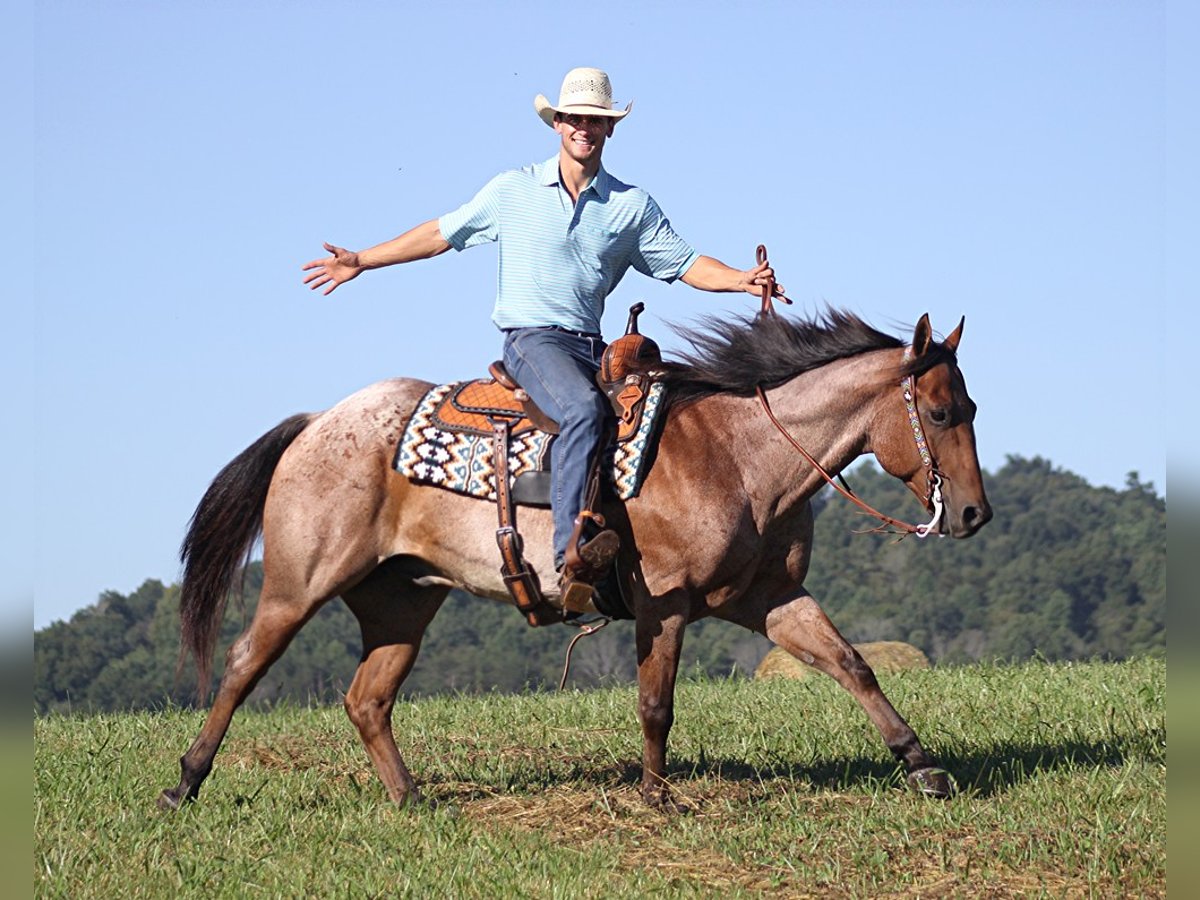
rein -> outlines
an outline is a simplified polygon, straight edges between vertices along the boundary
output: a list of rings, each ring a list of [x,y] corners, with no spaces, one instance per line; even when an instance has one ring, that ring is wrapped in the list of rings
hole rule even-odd
[[[839,474],[836,481],[790,433],[773,413],[761,384],[754,389],[764,412],[776,428],[823,479],[829,482],[837,492],[864,511],[866,515],[873,516],[888,526],[898,529],[902,535],[915,534],[920,538],[927,538],[931,534],[936,534],[937,523],[942,520],[942,480],[932,462],[927,448],[921,459],[929,458],[928,473],[930,492],[925,501],[926,506],[932,505],[933,516],[929,522],[916,526],[884,514],[862,500],[853,492]],[[866,533],[883,532],[884,528],[872,528]],[[911,389],[906,389],[905,396],[911,396]],[[916,427],[920,427],[919,420]]]
[[[567,648],[562,673],[558,687],[559,692],[564,689],[568,678],[571,662],[571,653],[580,639],[594,634],[609,624],[612,620],[606,616],[591,621],[577,623],[581,630],[570,642]]]
[[[762,287],[762,304],[760,316],[774,315],[775,311],[771,301],[777,300],[791,306],[793,301],[781,293],[776,297],[776,280],[771,276]],[[764,244],[759,244],[756,249],[756,262],[760,265],[767,262],[767,250]]]

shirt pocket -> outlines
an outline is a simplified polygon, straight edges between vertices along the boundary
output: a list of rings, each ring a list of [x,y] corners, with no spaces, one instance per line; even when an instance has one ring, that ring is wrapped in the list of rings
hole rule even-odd
[[[607,273],[619,265],[619,261],[625,251],[622,249],[624,243],[622,231],[580,224],[573,229],[572,239],[581,262],[590,267],[594,267]]]

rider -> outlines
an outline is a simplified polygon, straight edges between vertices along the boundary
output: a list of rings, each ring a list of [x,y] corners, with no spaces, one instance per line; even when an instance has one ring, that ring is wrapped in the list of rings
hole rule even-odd
[[[642,189],[618,181],[600,164],[605,142],[632,107],[615,108],[608,74],[595,68],[575,68],[565,76],[556,107],[540,94],[533,100],[536,113],[562,139],[557,153],[546,162],[498,174],[466,205],[372,248],[355,252],[324,243],[330,256],[307,263],[304,283],[327,294],[366,270],[422,259],[492,241],[500,241],[498,292],[492,318],[504,335],[503,361],[508,372],[561,430],[551,459],[555,563],[563,590],[574,580],[594,585],[611,564],[619,544],[616,533],[605,529],[578,547],[583,566],[564,566],[576,518],[585,505],[591,457],[598,450],[609,405],[594,383],[603,349],[600,321],[606,299],[630,267],[668,283],[678,279],[699,290],[759,294],[774,274],[766,262],[742,272],[694,251],[674,230],[652,197]]]

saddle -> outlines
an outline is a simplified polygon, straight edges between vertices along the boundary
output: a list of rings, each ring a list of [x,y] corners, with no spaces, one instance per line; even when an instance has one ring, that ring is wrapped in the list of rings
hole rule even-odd
[[[532,473],[528,473],[512,487],[508,469],[509,443],[513,437],[535,429],[554,435],[560,433],[557,424],[539,408],[507,371],[500,360],[489,365],[489,378],[464,383],[450,392],[433,410],[432,423],[443,430],[492,436],[498,518],[496,538],[501,557],[501,570],[506,587],[531,626],[565,620],[566,614],[591,611],[577,600],[558,609],[549,604],[542,594],[538,580],[523,558],[523,541],[516,527],[516,502],[523,483]],[[638,333],[637,320],[645,305],[639,302],[631,308],[625,335],[606,347],[597,376],[598,386],[611,402],[616,419],[617,443],[628,441],[637,434],[655,367],[662,362],[657,343]],[[595,510],[599,497],[599,453],[593,461],[586,507],[577,519],[573,545],[578,541],[585,521],[590,520],[604,527],[604,518]],[[628,617],[628,610],[606,609],[601,612],[612,617]]]
[[[448,394],[434,412],[434,424],[448,431],[488,434],[493,431],[493,419],[502,418],[509,422],[509,434],[519,434],[535,429],[551,434],[558,434],[558,426],[536,406],[525,391],[510,377],[501,361],[495,361],[488,367],[491,378],[465,382]]]
[[[603,355],[597,377],[597,384],[609,399],[617,418],[618,427],[617,442],[627,440],[638,430],[649,387],[662,361],[661,352],[656,342],[638,332],[637,318],[644,310],[644,303],[638,302],[631,307],[625,335],[608,346]]]
[[[493,433],[496,419],[503,418],[508,422],[510,437],[535,429],[554,435],[559,433],[558,425],[538,407],[507,371],[501,360],[489,364],[489,378],[466,382],[448,394],[434,412],[433,423],[445,430],[485,435]],[[650,384],[662,358],[658,344],[638,331],[637,318],[644,310],[644,303],[638,302],[631,307],[625,335],[612,342],[604,351],[596,378],[598,386],[609,400],[617,420],[617,443],[628,440],[637,432]]]

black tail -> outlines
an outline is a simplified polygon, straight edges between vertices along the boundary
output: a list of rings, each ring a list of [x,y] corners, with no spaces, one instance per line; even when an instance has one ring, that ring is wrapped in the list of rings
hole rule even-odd
[[[184,573],[180,604],[181,628],[181,663],[189,650],[197,663],[199,697],[207,693],[211,672],[212,656],[219,634],[224,609],[234,578],[246,563],[262,528],[264,503],[274,471],[285,450],[308,425],[312,418],[310,414],[298,414],[287,419],[261,437],[223,468],[211,484],[194,512],[180,550]]]

